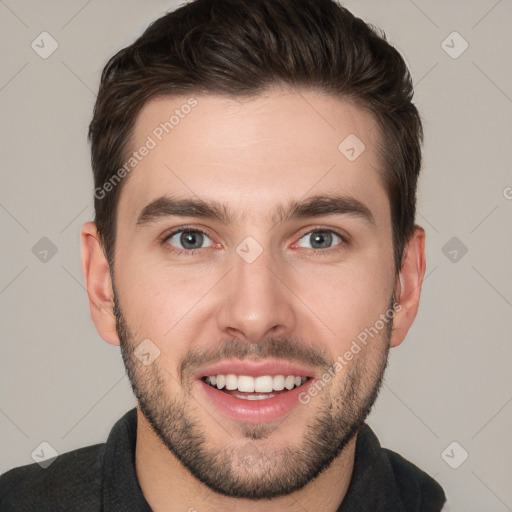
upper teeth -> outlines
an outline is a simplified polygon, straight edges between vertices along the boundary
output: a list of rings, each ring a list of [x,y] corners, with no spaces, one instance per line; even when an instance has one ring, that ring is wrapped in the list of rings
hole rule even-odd
[[[292,375],[287,376],[281,375],[270,376],[268,375],[255,377],[243,375],[238,376],[233,374],[220,374],[218,375],[210,376],[206,378],[206,382],[220,389],[235,390],[237,389],[242,392],[255,392],[268,393],[274,390],[279,391],[285,389],[290,390],[304,383],[307,379],[307,377],[294,376]]]

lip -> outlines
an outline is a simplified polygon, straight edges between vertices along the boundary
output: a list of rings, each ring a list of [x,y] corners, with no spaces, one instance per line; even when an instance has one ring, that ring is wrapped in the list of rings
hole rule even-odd
[[[208,376],[223,374],[245,375],[255,377],[266,375],[282,375],[286,376],[291,375],[305,377],[318,378],[317,371],[294,363],[275,359],[253,360],[225,359],[214,364],[202,367],[197,370],[193,376],[197,379],[201,379]]]
[[[208,407],[212,406],[224,416],[237,422],[256,423],[261,423],[275,421],[290,413],[297,406],[302,405],[299,401],[300,394],[308,391],[308,389],[317,379],[311,378],[302,385],[286,392],[279,394],[272,398],[261,400],[246,400],[237,398],[210,386],[200,379],[196,380],[199,391],[203,396],[204,400]]]

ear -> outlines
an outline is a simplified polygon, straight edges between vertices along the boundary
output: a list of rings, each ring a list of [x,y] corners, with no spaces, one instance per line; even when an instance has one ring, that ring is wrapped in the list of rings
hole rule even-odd
[[[108,262],[103,250],[99,235],[96,226],[93,222],[87,222],[82,226],[81,233],[82,269],[85,280],[89,300],[91,317],[100,336],[107,342],[114,345],[119,345],[120,343],[117,333],[116,326],[115,317],[113,313],[113,290]]]
[[[419,226],[415,226],[414,233],[404,249],[400,274],[397,279],[395,286],[396,306],[395,311],[396,311],[393,322],[393,330],[390,343],[390,347],[394,347],[400,345],[404,339],[416,316],[418,310],[421,292],[421,288],[426,266],[425,249],[425,230]]]

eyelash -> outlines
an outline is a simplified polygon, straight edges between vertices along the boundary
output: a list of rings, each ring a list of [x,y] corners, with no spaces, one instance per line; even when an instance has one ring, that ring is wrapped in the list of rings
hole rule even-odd
[[[192,256],[197,254],[197,253],[205,248],[187,250],[183,249],[179,249],[167,243],[168,240],[178,233],[187,232],[196,232],[201,233],[209,238],[211,238],[206,231],[196,227],[184,226],[165,234],[161,239],[161,244],[174,254]],[[301,234],[298,240],[300,240],[305,236],[313,233],[322,231],[335,234],[342,240],[338,245],[325,249],[309,249],[314,257],[320,257],[325,255],[329,255],[334,251],[340,250],[349,244],[347,237],[338,231],[331,228],[316,227]]]
[[[178,229],[176,229],[166,234],[162,237],[161,242],[168,250],[174,254],[191,256],[196,254],[204,248],[195,249],[187,250],[183,249],[179,249],[167,243],[168,240],[178,233],[187,232],[196,232],[201,233],[207,237],[211,238],[207,232],[198,228],[185,226]]]

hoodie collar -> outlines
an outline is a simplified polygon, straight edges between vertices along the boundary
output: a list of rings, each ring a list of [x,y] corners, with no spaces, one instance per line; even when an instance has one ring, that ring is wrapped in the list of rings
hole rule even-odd
[[[444,492],[438,483],[417,467],[394,452],[381,448],[379,441],[368,424],[364,423],[360,429],[356,442],[354,467],[347,493],[337,512],[359,512],[363,511],[382,512],[439,512],[445,500]],[[106,445],[103,473],[102,496],[102,512],[153,512],[143,494],[136,474],[135,463],[135,453],[137,426],[137,408],[129,411],[115,424],[110,433]]]

